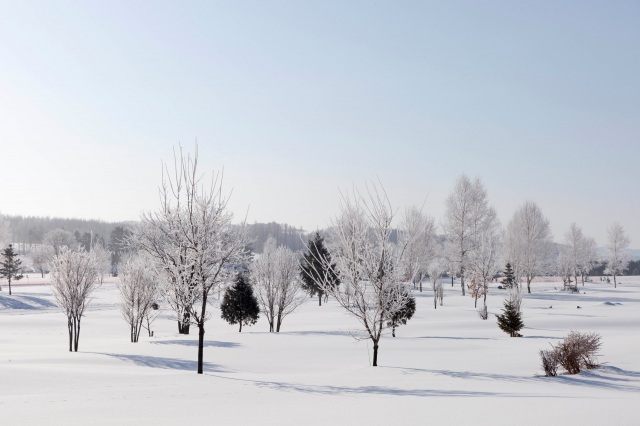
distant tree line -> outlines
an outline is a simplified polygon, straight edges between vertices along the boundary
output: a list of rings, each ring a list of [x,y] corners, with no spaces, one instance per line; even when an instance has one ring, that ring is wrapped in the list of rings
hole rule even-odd
[[[9,223],[10,237],[15,249],[22,255],[30,251],[37,245],[42,244],[45,234],[53,230],[60,229],[68,231],[72,233],[80,244],[87,249],[91,239],[93,233],[94,245],[101,237],[105,246],[109,237],[116,227],[127,227],[130,223],[120,222],[107,222],[98,220],[70,218],[59,218],[15,215],[4,215],[3,219]]]

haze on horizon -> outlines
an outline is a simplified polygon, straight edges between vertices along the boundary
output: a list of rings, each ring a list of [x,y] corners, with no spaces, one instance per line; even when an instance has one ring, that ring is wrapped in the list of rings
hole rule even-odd
[[[574,221],[600,245],[606,245],[606,228],[616,220],[624,226],[633,247],[640,247],[639,155],[640,151],[640,56],[640,3],[568,2],[559,3],[470,2],[325,2],[312,4],[289,1],[259,2],[25,2],[2,2],[0,17],[0,143],[3,161],[0,167],[0,213],[101,219],[108,221],[138,220],[141,211],[158,208],[157,189],[161,179],[161,161],[171,161],[175,145],[191,152],[198,139],[201,171],[224,170],[225,189],[232,191],[231,207],[239,220],[283,222],[310,230],[326,227],[337,212],[340,193],[379,179],[400,211],[409,204],[422,205],[439,223],[444,213],[444,202],[459,174],[481,177],[504,225],[524,200],[535,200],[549,219],[557,242]]]

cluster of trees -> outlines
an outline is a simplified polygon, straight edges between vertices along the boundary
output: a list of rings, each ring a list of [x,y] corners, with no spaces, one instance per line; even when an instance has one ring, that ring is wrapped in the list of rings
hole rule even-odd
[[[382,186],[373,184],[342,195],[339,212],[324,235],[309,236],[299,229],[280,224],[233,224],[220,174],[215,174],[207,185],[198,171],[198,156],[185,155],[181,149],[174,157],[173,167],[163,166],[159,210],[143,213],[140,222],[131,227],[117,226],[111,229],[108,245],[97,233],[52,229],[42,235],[38,244],[31,247],[33,266],[43,274],[50,268],[55,296],[68,318],[69,349],[77,351],[81,319],[91,294],[107,270],[119,273],[120,310],[129,327],[131,342],[137,342],[143,328],[152,334],[151,326],[158,313],[161,298],[176,315],[179,333],[188,334],[192,324],[198,328],[198,374],[203,372],[205,325],[210,316],[209,299],[212,291],[225,289],[220,315],[231,324],[253,325],[262,312],[272,332],[279,332],[285,319],[305,300],[307,294],[318,297],[319,305],[330,296],[361,325],[356,337],[370,340],[373,345],[373,365],[377,367],[380,342],[385,330],[394,331],[412,317],[416,307],[410,288],[423,290],[423,281],[428,276],[436,307],[443,304],[443,276],[460,277],[462,295],[470,294],[476,306],[481,299],[480,317],[486,319],[489,284],[507,264],[504,283],[510,290],[503,314],[498,317],[499,327],[516,337],[521,327],[521,284],[531,293],[531,282],[538,276],[558,272],[568,285],[585,279],[596,263],[596,242],[573,223],[561,245],[554,244],[548,220],[534,202],[526,201],[503,229],[481,180],[460,176],[448,198],[439,236],[434,219],[415,206],[405,210],[398,227],[394,225],[397,209],[392,206]],[[607,270],[616,279],[629,264],[625,252],[629,242],[621,225],[613,224],[609,230]],[[0,274],[19,280],[19,264],[4,262]],[[10,238],[8,221],[0,220],[0,243]],[[259,254],[254,258],[250,251],[251,244]]]
[[[2,218],[7,224],[9,230],[9,234],[3,246],[9,243],[14,244],[14,249],[21,254],[26,254],[37,246],[43,243],[45,235],[49,232],[57,229],[66,230],[71,230],[73,235],[79,240],[84,239],[88,242],[90,238],[90,234],[93,234],[93,240],[96,241],[100,240],[101,236],[108,236],[117,227],[127,227],[128,223],[120,222],[115,223],[96,220],[90,220],[71,218],[59,218],[13,215],[6,215]]]

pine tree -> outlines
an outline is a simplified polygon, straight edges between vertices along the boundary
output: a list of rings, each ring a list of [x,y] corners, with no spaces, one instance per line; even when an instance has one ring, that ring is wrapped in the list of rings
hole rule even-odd
[[[12,279],[17,281],[24,277],[21,273],[21,260],[17,258],[17,253],[13,249],[11,243],[2,253],[3,261],[0,261],[0,277],[8,279],[9,291],[9,295],[13,294],[12,293],[11,288],[11,283]]]
[[[410,320],[415,312],[416,308],[416,302],[414,297],[405,291],[404,298],[404,304],[401,309],[396,311],[392,313],[387,323],[388,326],[392,328],[392,336],[395,337],[395,331],[398,326],[406,324],[408,320]]]
[[[521,313],[516,308],[512,300],[508,299],[504,301],[503,315],[496,315],[498,324],[501,330],[510,335],[510,337],[521,337],[519,332],[524,326]]]
[[[308,246],[308,250],[303,256],[301,264],[301,270],[302,286],[311,296],[318,295],[319,305],[321,307],[324,293],[317,282],[323,282],[328,284],[328,286],[334,288],[338,286],[340,282],[335,270],[335,264],[331,264],[331,256],[328,250],[324,244],[324,239],[317,231],[313,240],[309,240]],[[329,268],[325,265],[331,265]]]
[[[239,332],[242,332],[242,325],[252,325],[256,323],[259,317],[259,308],[258,301],[253,293],[253,289],[242,274],[238,274],[233,285],[226,289],[221,305],[221,317],[230,324],[239,324]]]
[[[514,286],[515,282],[515,277],[513,271],[511,263],[507,263],[505,269],[504,274],[505,276],[501,282],[501,283],[505,285],[506,288],[511,288]]]

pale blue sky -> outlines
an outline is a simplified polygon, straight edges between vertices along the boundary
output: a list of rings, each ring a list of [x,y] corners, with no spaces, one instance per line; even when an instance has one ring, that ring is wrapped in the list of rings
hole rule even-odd
[[[524,2],[244,1],[222,2],[12,1],[0,0],[0,209],[1,213],[135,220],[141,210],[156,209],[161,159],[169,159],[177,142],[190,149],[198,138],[201,164],[209,170],[225,167],[225,187],[233,189],[232,208],[241,216],[249,208],[248,221],[277,221],[312,229],[325,226],[337,212],[338,191],[380,177],[396,206],[427,203],[426,210],[440,221],[445,199],[460,173],[481,177],[504,223],[527,198],[537,202],[549,218],[557,240],[574,221],[604,246],[606,226],[621,221],[635,246],[640,246],[640,203],[638,195],[640,140],[640,2]]]

